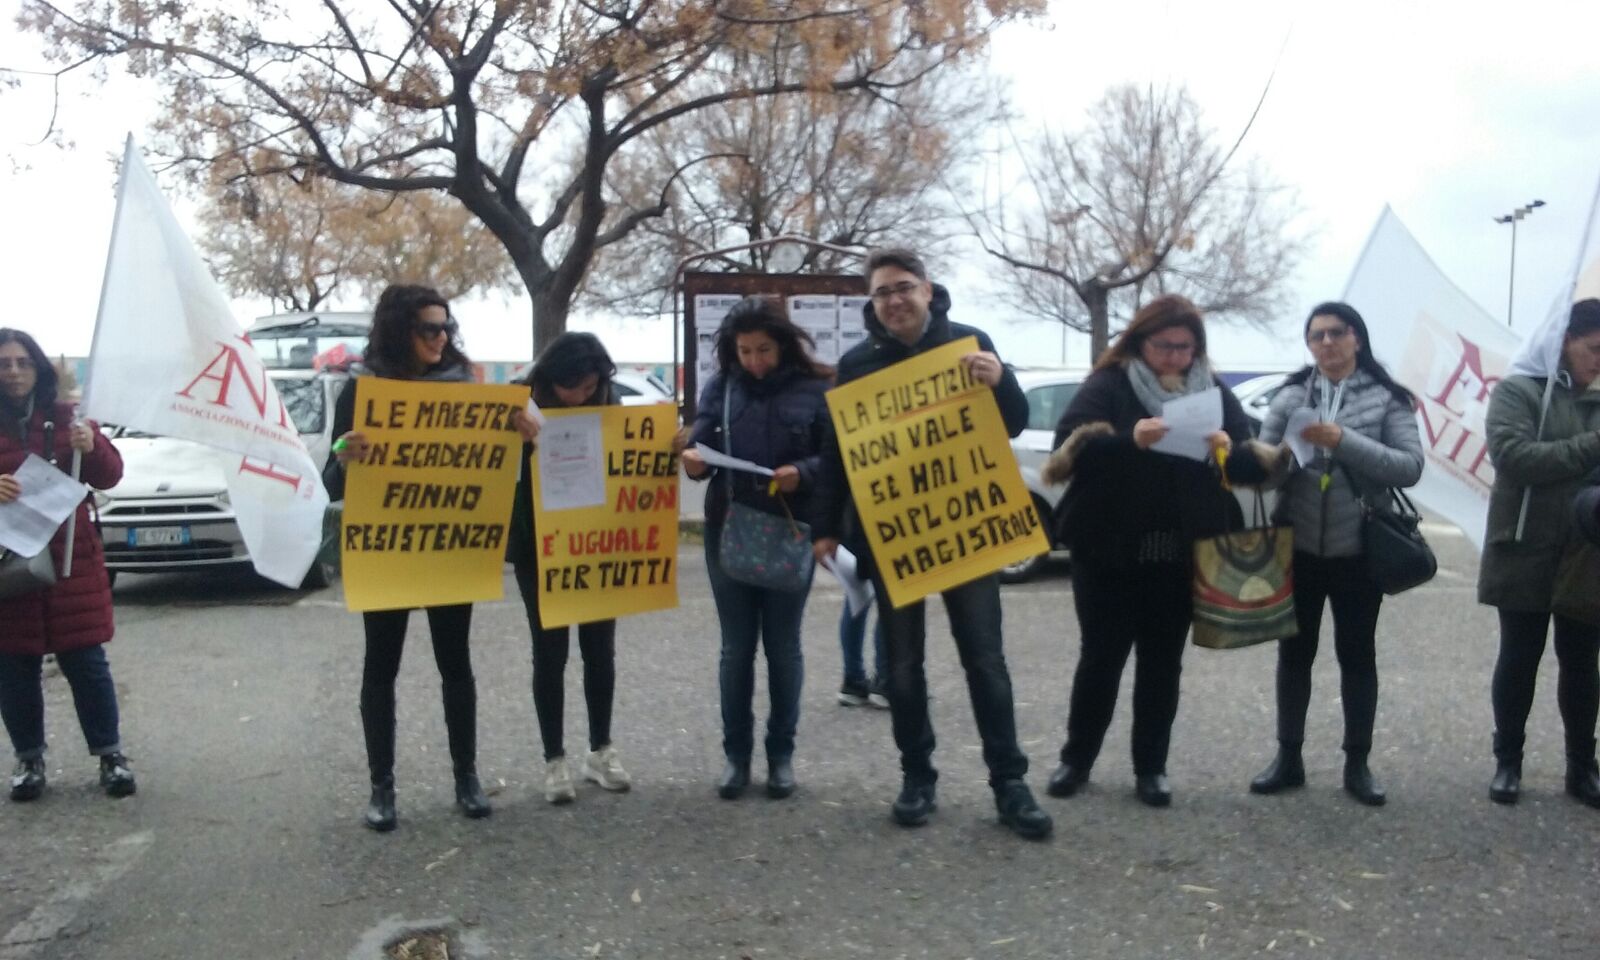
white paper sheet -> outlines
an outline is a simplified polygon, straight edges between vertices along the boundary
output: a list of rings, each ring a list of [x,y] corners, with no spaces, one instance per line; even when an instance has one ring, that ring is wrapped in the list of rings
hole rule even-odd
[[[546,511],[598,506],[605,504],[605,481],[600,414],[574,414],[548,419],[542,428],[537,449],[541,503]]]
[[[1301,437],[1302,431],[1307,427],[1318,422],[1318,412],[1309,407],[1301,407],[1294,410],[1288,418],[1285,428],[1284,441],[1290,448],[1298,463],[1303,467],[1312,463],[1316,456],[1317,449],[1315,445]]]
[[[546,419],[532,398],[530,397],[525,406],[525,412],[527,416],[542,427]]]
[[[1168,428],[1168,433],[1151,447],[1155,451],[1202,461],[1207,459],[1211,451],[1207,437],[1222,428],[1223,419],[1222,398],[1219,388],[1214,388],[1166,402],[1163,407],[1162,419]]]
[[[705,463],[709,466],[755,473],[764,476],[774,476],[774,470],[746,460],[729,456],[709,447],[703,443],[697,443],[695,449],[701,456]]]
[[[30,454],[13,474],[22,491],[18,500],[0,506],[0,545],[25,557],[35,556],[47,547],[54,534],[89,493],[89,488],[36,455]]]
[[[858,615],[874,601],[874,589],[871,582],[859,577],[857,557],[842,545],[838,545],[832,565],[825,565],[840,583],[844,591],[849,614],[853,617]]]

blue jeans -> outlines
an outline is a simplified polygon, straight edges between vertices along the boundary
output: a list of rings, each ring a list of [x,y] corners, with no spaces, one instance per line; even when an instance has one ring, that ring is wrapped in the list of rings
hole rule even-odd
[[[998,577],[992,574],[942,592],[942,598],[965,676],[992,788],[1025,775],[1029,764],[1017,740],[1011,682],[1002,647],[1002,615]],[[925,671],[926,601],[919,601],[894,610],[880,599],[880,624],[885,632],[890,665],[887,688],[894,738],[901,754],[902,770],[907,779],[930,784],[938,778],[931,761],[936,743],[929,711]],[[880,579],[874,582],[879,598],[889,596]]]
[[[867,620],[872,609],[871,605],[866,606],[856,616],[851,615],[848,604],[844,604],[839,627],[840,642],[843,660],[843,683],[848,686],[868,686],[869,681],[864,662],[864,642]],[[888,672],[888,662],[882,618],[880,616],[874,629],[874,666],[872,678],[887,684]]]
[[[735,762],[748,762],[753,752],[753,726],[754,660],[758,639],[767,660],[770,709],[764,748],[769,762],[792,757],[799,716],[803,673],[801,622],[810,584],[803,590],[791,593],[760,588],[733,580],[723,572],[719,558],[720,524],[705,524],[705,550],[707,568],[721,628],[721,654],[719,672],[725,756]]]
[[[95,646],[56,654],[57,664],[70,685],[81,728],[91,755],[101,756],[121,752],[118,708],[115,689],[103,646]],[[41,656],[0,654],[0,713],[19,760],[41,757],[46,750]]]

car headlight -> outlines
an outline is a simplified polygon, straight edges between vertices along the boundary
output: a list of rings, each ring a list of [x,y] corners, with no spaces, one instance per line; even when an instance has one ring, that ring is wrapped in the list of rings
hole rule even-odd
[[[92,494],[92,498],[96,509],[100,509],[109,505],[112,499],[104,491],[95,490]]]
[[[231,499],[227,490],[224,490],[217,495],[217,501],[223,505],[231,505]]]

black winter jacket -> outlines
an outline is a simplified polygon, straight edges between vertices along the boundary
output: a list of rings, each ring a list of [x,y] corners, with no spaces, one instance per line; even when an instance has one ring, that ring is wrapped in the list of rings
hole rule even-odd
[[[535,446],[531,443],[523,443],[521,462],[507,534],[505,560],[514,564],[532,565],[536,563],[534,510],[532,502],[531,483],[532,462]],[[620,401],[613,388],[601,405],[618,405]],[[529,384],[530,396],[533,390]],[[526,385],[519,381],[517,385]]]
[[[823,450],[832,445],[832,426],[824,395],[830,383],[795,367],[778,369],[757,380],[736,366],[729,374],[715,374],[702,390],[689,446],[703,443],[714,450],[770,468],[793,464],[801,474],[798,490],[782,496],[797,520],[812,523]],[[730,481],[735,501],[778,516],[784,512],[779,500],[767,493],[770,478],[747,472],[714,470],[704,478],[710,483],[704,503],[707,522],[720,525],[727,513]],[[723,406],[725,390],[728,394],[731,440],[723,435]]]
[[[929,309],[929,324],[921,339],[909,346],[891,335],[877,318],[870,300],[863,309],[868,338],[844,354],[838,366],[836,381],[840,386],[877,372],[903,360],[966,337],[976,337],[980,351],[996,352],[991,338],[980,329],[949,320],[951,300],[947,289],[935,283]],[[867,577],[877,569],[852,499],[840,448],[832,438],[827,445],[812,537],[838,539],[858,558],[860,575]],[[1006,366],[1001,381],[992,389],[1009,436],[1017,437],[1027,425],[1028,403],[1013,371]]]
[[[1083,383],[1056,427],[1056,450],[1045,470],[1049,482],[1071,481],[1056,511],[1056,533],[1072,550],[1074,560],[1110,569],[1127,569],[1143,562],[1177,559],[1187,563],[1193,541],[1241,526],[1241,511],[1235,498],[1223,488],[1213,464],[1137,448],[1132,438],[1134,424],[1150,415],[1136,394],[1125,368],[1118,366],[1096,371]],[[1244,484],[1260,484],[1268,474],[1260,456],[1251,455],[1249,422],[1233,392],[1217,380],[1222,392],[1224,429],[1234,441],[1236,455],[1227,459],[1229,481]],[[1151,545],[1167,538],[1168,548],[1161,557],[1150,557]]]

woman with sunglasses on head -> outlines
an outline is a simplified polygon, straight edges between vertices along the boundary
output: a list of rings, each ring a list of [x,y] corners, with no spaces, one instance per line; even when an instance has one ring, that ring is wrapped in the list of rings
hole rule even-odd
[[[59,579],[51,586],[0,600],[0,711],[18,760],[10,785],[10,798],[18,803],[37,799],[46,787],[44,700],[41,676],[43,657],[51,653],[69,684],[88,751],[99,759],[101,787],[113,798],[135,794],[136,781],[120,745],[117,693],[103,647],[113,636],[113,602],[100,536],[85,500],[77,506],[72,542],[73,562],[70,576],[62,576],[68,534],[64,523],[47,546]],[[31,453],[67,472],[75,452],[81,456],[81,481],[96,489],[109,489],[120,481],[124,465],[116,449],[93,423],[74,420],[72,407],[57,396],[58,374],[34,339],[20,330],[0,328],[0,503],[11,503],[27,492],[14,475]]]
[[[1282,486],[1275,516],[1294,529],[1294,599],[1299,635],[1279,641],[1276,686],[1279,749],[1275,760],[1249,784],[1252,793],[1271,794],[1305,784],[1302,747],[1324,605],[1331,607],[1344,717],[1344,789],[1364,805],[1383,805],[1387,796],[1368,768],[1378,694],[1375,635],[1383,593],[1366,572],[1362,540],[1363,500],[1381,507],[1391,499],[1388,490],[1413,486],[1421,477],[1424,457],[1411,394],[1395,382],[1373,353],[1361,314],[1347,304],[1329,301],[1313,308],[1305,323],[1305,338],[1315,362],[1290,375],[1272,402],[1259,438],[1266,444],[1283,440],[1291,415],[1304,407],[1316,411],[1316,421],[1301,429],[1301,437],[1316,447],[1312,462],[1299,464]]]
[[[809,585],[793,593],[735,581],[724,572],[720,557],[720,537],[732,501],[780,517],[787,508],[799,521],[808,521],[824,445],[832,441],[831,421],[824,398],[833,372],[810,356],[811,337],[792,322],[781,300],[749,296],[731,308],[715,340],[717,370],[701,393],[691,441],[774,470],[772,478],[742,471],[719,471],[707,490],[705,544],[707,567],[721,628],[720,687],[725,767],[717,786],[723,799],[737,799],[749,785],[753,738],[754,655],[759,641],[766,654],[770,707],[765,744],[768,765],[767,794],[774,799],[788,797],[796,788],[792,762],[803,678],[800,628]],[[714,471],[692,446],[681,454],[685,472],[691,479],[705,479]]]
[[[429,287],[393,284],[383,291],[374,310],[369,340],[360,365],[352,368],[352,374],[404,380],[471,382],[471,365],[459,346],[458,327],[450,315],[447,300]],[[384,833],[397,825],[394,776],[395,732],[395,690],[410,609],[362,612],[366,646],[360,701],[372,789],[365,821],[370,828]],[[442,681],[443,704],[458,807],[466,817],[477,819],[492,813],[476,771],[476,688],[470,660],[469,638],[472,610],[470,603],[425,608],[436,662]],[[324,475],[332,500],[343,499],[346,464],[365,460],[370,443],[361,432],[353,430],[356,388],[352,382],[337,401],[334,415],[335,453]],[[527,423],[520,413],[514,420],[526,436]]]
[[[1112,717],[1121,674],[1130,651],[1136,655],[1132,748],[1137,797],[1150,806],[1167,806],[1172,798],[1165,771],[1171,732],[1178,706],[1182,655],[1192,616],[1192,549],[1195,541],[1239,524],[1239,505],[1223,486],[1217,462],[1225,462],[1230,481],[1256,484],[1267,478],[1264,448],[1252,448],[1253,456],[1223,454],[1250,441],[1249,423],[1239,402],[1215,375],[1206,353],[1205,329],[1198,309],[1183,296],[1163,295],[1142,306],[1079,389],[1056,427],[1057,448],[1041,473],[1047,483],[1071,482],[1057,511],[1058,530],[1072,550],[1073,597],[1080,626],[1082,650],[1072,687],[1066,741],[1047,789],[1052,796],[1071,797],[1087,783]],[[1213,455],[1204,462],[1150,449],[1169,432],[1162,418],[1165,403],[1211,390],[1220,389],[1224,427],[1207,438]]]
[[[507,559],[512,562],[532,634],[532,689],[545,758],[544,791],[548,803],[570,803],[576,795],[564,748],[564,706],[565,672],[570,646],[569,627],[543,628],[538,603],[538,570],[531,488],[531,458],[535,447],[532,441],[525,445],[523,467],[518,483],[507,544]],[[612,382],[617,368],[599,339],[587,332],[566,332],[553,339],[534,364],[526,380],[536,406],[548,409],[613,405],[620,403]],[[630,790],[631,779],[620,763],[611,736],[615,678],[615,619],[584,622],[576,628],[583,665],[583,686],[587,712],[590,750],[581,766],[582,775],[605,790],[619,792]],[[681,450],[684,432],[675,439],[675,452]]]

